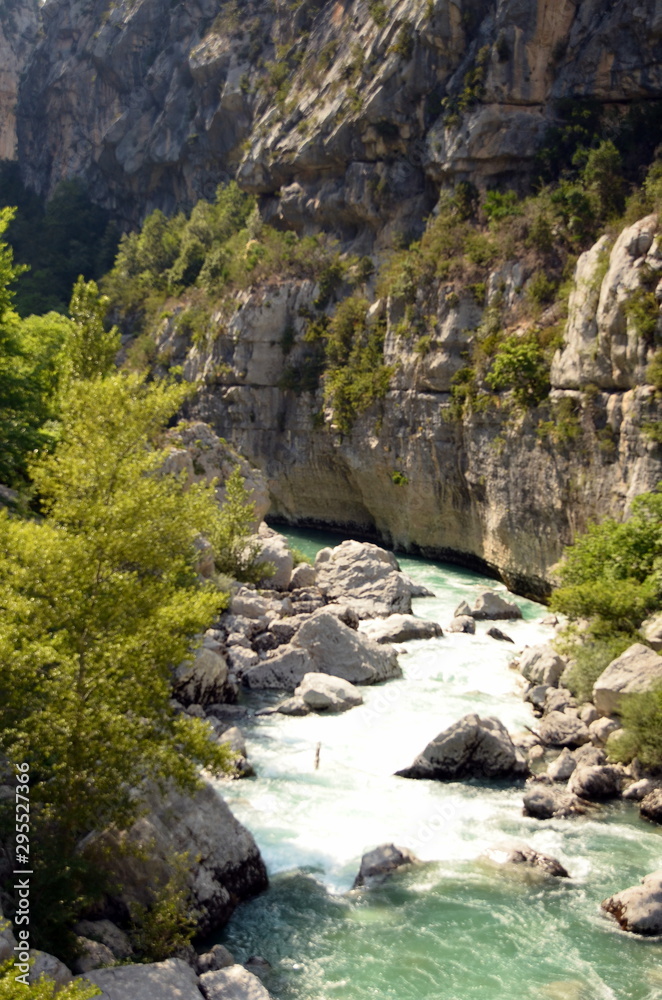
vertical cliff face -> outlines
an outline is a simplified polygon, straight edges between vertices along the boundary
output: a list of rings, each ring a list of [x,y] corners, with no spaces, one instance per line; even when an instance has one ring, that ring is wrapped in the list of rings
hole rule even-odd
[[[219,181],[235,175],[243,187],[262,196],[264,215],[296,230],[330,228],[345,240],[385,245],[398,233],[415,231],[436,200],[439,184],[468,179],[482,186],[503,180],[523,184],[560,98],[583,96],[614,107],[662,94],[662,8],[659,0],[583,0],[389,0],[377,4],[361,0],[302,0],[296,4],[253,0],[185,0],[174,5],[166,0],[48,0],[41,11],[41,35],[21,87],[18,104],[19,156],[26,181],[42,193],[50,192],[60,179],[74,175],[84,178],[95,198],[135,223],[156,206],[170,212],[211,194]],[[14,50],[22,30],[17,25],[10,43]],[[26,0],[11,0],[14,7],[31,9]]]
[[[38,24],[38,0],[3,0],[0,10],[0,160],[15,160],[17,153],[17,143],[15,109],[18,96],[20,78],[37,42]]]

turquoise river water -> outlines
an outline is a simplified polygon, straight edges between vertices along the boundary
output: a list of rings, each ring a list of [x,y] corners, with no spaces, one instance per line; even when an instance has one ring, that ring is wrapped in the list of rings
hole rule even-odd
[[[239,907],[221,939],[241,962],[254,953],[265,957],[274,968],[263,980],[276,1000],[657,1000],[662,1000],[662,941],[627,935],[600,912],[600,901],[662,866],[662,830],[640,821],[635,807],[621,803],[600,808],[587,817],[542,822],[522,816],[522,786],[418,781],[394,778],[442,729],[470,711],[499,717],[513,733],[534,720],[522,697],[521,677],[508,666],[514,648],[551,639],[554,630],[538,623],[543,607],[516,597],[525,619],[503,625],[517,647],[486,637],[487,623],[478,623],[477,635],[447,634],[437,639],[407,643],[400,660],[405,677],[380,686],[362,688],[365,704],[339,716],[261,717],[246,728],[249,756],[259,775],[254,779],[222,784],[222,795],[255,836],[269,869],[271,888],[262,896]],[[458,602],[486,585],[506,589],[472,572],[416,558],[400,558],[402,568],[437,596],[414,600],[415,614],[447,625]],[[513,837],[560,859],[572,876],[566,880],[499,870],[480,858],[487,847]],[[363,852],[387,841],[407,847],[426,863],[394,877],[377,889],[350,891]],[[339,538],[290,530],[290,541],[311,555]],[[320,770],[314,770],[315,745],[321,743]]]

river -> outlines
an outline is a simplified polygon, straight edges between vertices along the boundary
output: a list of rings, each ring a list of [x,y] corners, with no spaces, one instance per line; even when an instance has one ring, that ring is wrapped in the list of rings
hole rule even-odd
[[[257,778],[222,784],[221,791],[237,816],[254,834],[269,870],[272,887],[260,897],[239,907],[220,939],[240,961],[258,953],[274,966],[263,980],[276,1000],[543,1000],[661,1000],[660,940],[641,939],[623,932],[600,912],[600,901],[662,866],[662,831],[640,820],[635,806],[619,803],[601,808],[587,817],[542,822],[522,816],[522,785],[416,781],[393,777],[394,771],[408,765],[436,734],[468,712],[498,716],[513,733],[534,720],[522,697],[522,678],[508,666],[514,649],[551,639],[553,628],[539,624],[544,607],[516,597],[524,620],[499,624],[515,641],[515,647],[484,635],[490,623],[477,623],[477,635],[448,634],[436,639],[409,642],[400,658],[404,677],[376,687],[363,687],[364,705],[338,716],[264,716],[243,727]],[[414,600],[415,614],[447,626],[458,603],[486,585],[505,592],[505,588],[473,572],[417,558],[399,558],[402,569],[435,592],[435,597]],[[555,880],[529,871],[503,872],[480,858],[487,847],[513,837],[561,860],[572,878]],[[387,841],[409,848],[424,862],[371,890],[350,891],[363,852]],[[291,542],[310,555],[339,537],[289,530]],[[257,705],[266,695],[245,695],[245,704]],[[321,743],[320,768],[314,769],[315,746]]]

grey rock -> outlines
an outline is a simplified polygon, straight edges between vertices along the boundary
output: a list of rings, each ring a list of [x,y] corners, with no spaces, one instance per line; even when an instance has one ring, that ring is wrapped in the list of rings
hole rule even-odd
[[[485,856],[492,862],[499,865],[511,865],[524,866],[540,870],[546,874],[556,877],[568,878],[569,874],[565,867],[556,859],[536,851],[528,845],[519,843],[505,843],[496,845],[488,849]]]
[[[260,978],[272,969],[271,963],[263,957],[258,955],[252,955],[243,963],[243,967],[253,974]]]
[[[229,744],[230,748],[236,756],[233,766],[233,777],[242,778],[253,776],[255,773],[254,769],[248,760],[246,742],[243,734],[239,727],[233,726],[221,733],[218,738],[218,743],[225,743]]]
[[[662,934],[662,869],[644,877],[639,885],[631,887],[603,901],[601,907],[615,918],[623,929],[633,933],[650,936]]]
[[[556,687],[566,666],[566,661],[546,644],[533,647],[527,647],[523,652],[519,661],[519,668],[522,675],[534,685],[545,684]]]
[[[470,614],[457,614],[457,611],[455,616],[447,627],[447,632],[474,634],[476,630],[475,620]]]
[[[353,683],[368,684],[402,676],[395,651],[388,646],[380,645],[343,624],[340,620],[322,608],[311,616],[297,632],[293,645],[304,650],[309,657],[314,671],[340,677]]]
[[[539,727],[539,733],[542,740],[547,746],[577,747],[589,742],[590,738],[587,727],[578,719],[567,714],[556,711],[552,711],[543,718]]]
[[[289,589],[293,590],[306,587],[312,586],[316,584],[316,571],[314,566],[305,563],[301,563],[293,568],[289,586]]]
[[[274,655],[250,668],[244,672],[242,679],[244,685],[253,689],[273,689],[293,692],[307,672],[315,670],[316,666],[306,650],[290,644],[277,650]]]
[[[480,719],[476,714],[469,714],[438,735],[416,759],[411,767],[395,772],[400,776],[408,778],[427,778],[441,780],[456,780],[471,777],[484,777],[491,778],[523,776],[528,773],[528,767],[522,753],[513,743],[506,729],[497,718]]]
[[[526,790],[523,801],[524,815],[538,819],[563,818],[584,813],[585,809],[578,798],[559,788],[553,786],[535,783]]]
[[[411,592],[393,554],[373,544],[354,541],[345,541],[331,550],[322,550],[325,554],[321,561],[319,553],[316,559],[317,584],[329,601],[349,600],[361,617],[374,617],[398,612],[411,613]]]
[[[11,922],[2,916],[2,913],[0,909],[0,964],[1,964],[15,957],[14,949],[17,943],[16,939],[13,933],[13,927]]]
[[[299,696],[294,696],[279,703],[275,710],[279,713],[290,716],[303,716],[311,714],[312,708]]]
[[[279,644],[286,644],[292,640],[300,624],[291,624],[285,620],[273,620],[269,625],[268,631],[274,635],[277,639]]]
[[[471,606],[466,600],[462,600],[456,608],[454,612],[454,617],[457,618],[469,617],[473,617],[471,613]]]
[[[477,620],[499,620],[522,619],[522,612],[518,605],[507,600],[499,594],[491,590],[484,590],[476,599],[472,608],[469,613]]]
[[[235,965],[234,958],[227,948],[220,944],[215,944],[209,951],[198,955],[197,962],[197,971],[199,975],[209,972],[217,971]]]
[[[525,701],[530,702],[540,713],[545,708],[547,693],[552,689],[546,684],[540,685],[532,685],[527,691],[525,695]]]
[[[228,650],[228,659],[233,669],[237,671],[238,675],[241,676],[251,667],[255,665],[259,662],[259,657],[257,653],[250,648],[246,648],[242,645],[233,645]]]
[[[107,947],[117,959],[123,959],[128,958],[134,953],[128,937],[122,930],[109,920],[104,919],[95,921],[87,920],[81,921],[75,925],[74,930],[78,935],[101,943]]]
[[[260,552],[256,561],[258,565],[263,564],[270,564],[275,570],[274,574],[266,578],[263,585],[268,588],[279,590],[286,590],[290,583],[294,562],[287,538],[269,528],[266,524],[262,523],[258,530],[258,541],[260,548]]]
[[[640,808],[640,813],[641,817],[655,823],[662,825],[662,789],[657,788],[647,793],[641,801]]]
[[[362,633],[378,643],[403,642],[414,639],[429,639],[443,635],[442,629],[437,622],[418,618],[412,615],[398,614],[393,614],[384,619],[375,619],[367,620],[360,629]]]
[[[594,705],[589,702],[581,707],[579,718],[589,727],[594,721],[600,717]]]
[[[306,706],[315,711],[344,712],[363,703],[362,695],[353,684],[341,678],[322,673],[311,672],[305,675],[301,683],[295,691],[295,698],[301,698]]]
[[[566,782],[577,767],[577,763],[572,754],[568,748],[564,748],[559,756],[553,761],[549,765],[546,772],[548,777],[555,782]]]
[[[263,619],[271,608],[271,602],[266,598],[261,596],[257,592],[246,587],[242,587],[233,595],[230,607],[230,613],[234,616],[251,619]]]
[[[219,702],[236,700],[236,695],[233,696],[232,686],[228,684],[228,667],[225,659],[219,652],[203,647],[197,651],[193,660],[185,661],[175,670],[173,680],[173,691],[177,699],[184,705],[197,704],[203,706]]]
[[[270,994],[256,976],[240,965],[236,965],[217,971],[204,973],[200,978],[200,984],[204,997],[208,1000],[270,1000]]]
[[[102,943],[87,938],[83,936],[77,936],[76,943],[80,953],[72,965],[72,971],[77,974],[85,973],[106,966],[112,966],[116,964],[116,958],[112,951]]]
[[[595,765],[593,766],[579,766],[573,772],[568,783],[568,791],[584,799],[593,800],[599,800],[617,797],[620,793],[623,777],[622,768],[610,765]]]
[[[99,986],[102,991],[98,1000],[169,1000],[201,1000],[198,977],[190,966],[180,959],[171,958],[159,963],[140,965],[131,965],[92,971],[79,978]]]
[[[383,844],[363,855],[359,871],[354,881],[353,888],[364,886],[371,886],[384,881],[386,877],[398,869],[405,866],[420,863],[418,858],[406,848],[398,847],[392,844]]]
[[[30,957],[32,961],[29,976],[30,983],[36,983],[42,975],[46,978],[52,980],[59,986],[67,985],[71,981],[73,977],[68,967],[56,957],[46,952],[30,949]]]
[[[589,744],[585,744],[572,751],[572,755],[578,766],[597,766],[607,763],[607,756],[604,750]]]
[[[567,688],[558,687],[560,688],[549,688],[546,695],[544,709],[546,714],[553,711],[564,713],[570,708],[575,707],[575,702]]]
[[[654,683],[662,681],[662,658],[655,651],[640,643],[635,643],[622,654],[610,663],[597,680],[593,689],[593,700],[600,715],[608,716],[618,713],[623,694],[646,692]]]
[[[658,652],[662,652],[662,612],[648,619],[642,623],[641,631],[647,641],[650,645],[652,649]]]
[[[504,633],[499,629],[495,627],[492,627],[487,630],[486,635],[496,640],[514,643],[514,641],[511,637]]]
[[[324,605],[324,610],[338,618],[341,622],[354,630],[358,630],[359,626],[360,618],[356,611],[351,605],[343,603],[336,603],[332,602]]]
[[[627,788],[622,792],[622,798],[633,801],[640,801],[653,791],[661,788],[660,782],[650,778],[643,778],[629,784]]]
[[[591,740],[596,746],[604,746],[607,742],[611,733],[618,731],[622,728],[621,724],[618,720],[607,717],[603,717],[595,720],[588,727]]]

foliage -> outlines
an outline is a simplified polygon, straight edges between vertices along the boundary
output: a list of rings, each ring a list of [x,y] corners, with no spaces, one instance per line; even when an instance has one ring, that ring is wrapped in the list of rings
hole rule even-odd
[[[255,507],[241,473],[240,468],[237,464],[225,484],[225,499],[220,515],[215,518],[213,529],[209,534],[215,550],[215,561],[217,572],[245,582],[257,583],[274,573],[270,564],[258,563],[261,547],[256,540],[250,540],[254,533]]]
[[[621,524],[610,518],[589,527],[588,531],[567,549],[560,567],[561,586],[552,596],[551,607],[572,619],[587,618],[592,621],[595,635],[609,636],[619,632],[633,634],[646,616],[658,607],[662,598],[662,492],[659,488],[654,492],[642,494],[632,502],[630,518]]]
[[[393,470],[391,474],[391,479],[395,486],[405,486],[409,484],[409,479],[407,475],[400,470]]]
[[[11,961],[0,967],[0,1000],[55,1000],[88,1000],[101,994],[101,990],[90,982],[84,983],[79,980],[75,980],[64,986],[57,985],[54,981],[42,975],[36,983],[27,984],[16,979],[21,974]]]
[[[659,348],[655,353],[647,368],[646,376],[648,380],[658,391],[662,392],[662,348]]]
[[[191,944],[196,926],[192,910],[193,903],[188,881],[190,857],[184,852],[168,857],[169,878],[163,886],[154,890],[154,899],[149,907],[135,903],[131,909],[132,930],[131,941],[133,946],[144,962],[161,962]]]
[[[515,192],[511,191],[501,192],[497,190],[491,190],[486,192],[483,204],[483,209],[489,220],[497,221],[514,215],[519,214],[519,200]]]
[[[170,706],[170,669],[189,653],[190,636],[205,629],[227,599],[213,587],[200,584],[196,572],[195,538],[215,524],[218,514],[213,488],[197,484],[185,490],[182,480],[162,472],[166,454],[159,444],[163,427],[181,405],[187,389],[144,382],[139,376],[116,376],[74,383],[63,401],[61,439],[53,454],[41,458],[31,469],[41,506],[42,519],[21,521],[0,514],[0,606],[3,610],[0,649],[5,666],[0,681],[0,746],[9,759],[30,762],[35,854],[35,889],[42,899],[33,930],[38,940],[51,947],[60,926],[90,886],[84,859],[75,850],[79,838],[94,828],[128,824],[138,808],[131,790],[147,779],[194,786],[199,763],[218,771],[225,765],[225,752],[211,743],[206,725],[185,715],[174,716]]]
[[[624,697],[619,710],[623,726],[614,745],[610,741],[610,756],[628,763],[635,755],[644,767],[658,769],[662,767],[662,685],[657,684],[652,689],[640,694],[630,694]]]
[[[523,337],[515,335],[509,337],[499,346],[491,369],[486,378],[487,385],[495,391],[510,390],[515,404],[521,407],[537,406],[549,393],[549,365],[535,335],[531,334]]]
[[[299,548],[295,546],[290,545],[290,548],[295,566],[301,563],[304,563],[312,565],[314,564],[314,560]]]
[[[66,362],[70,376],[76,379],[88,379],[109,374],[115,368],[115,359],[120,347],[120,335],[116,326],[106,331],[104,321],[109,301],[106,296],[99,296],[98,287],[94,281],[86,282],[80,275],[74,286],[69,309],[72,325],[66,345]]]
[[[339,304],[326,332],[327,371],[325,377],[325,399],[333,407],[334,421],[341,433],[348,433],[356,417],[374,402],[384,397],[394,370],[383,363],[383,347],[385,332],[384,322],[369,324],[367,320],[368,301],[353,295]]]
[[[386,5],[382,0],[368,0],[368,7],[369,13],[375,23],[378,27],[382,27],[387,23],[388,17],[388,13]]]
[[[120,235],[106,211],[93,204],[79,180],[62,181],[47,204],[22,184],[16,163],[0,163],[0,207],[17,206],[17,212],[7,237],[18,261],[30,267],[17,284],[16,309],[19,315],[40,314],[54,310],[65,314],[73,283],[80,273],[88,280],[100,278],[112,265]]]
[[[638,336],[648,343],[652,343],[657,327],[660,316],[660,308],[654,292],[638,286],[631,294],[624,304],[624,309],[628,317],[632,322]]]
[[[442,102],[442,108],[444,112],[444,123],[449,128],[458,126],[463,113],[481,100],[485,92],[484,82],[490,55],[490,46],[483,46],[477,53],[473,67],[467,71],[463,78],[462,90],[458,93],[446,97]]]

